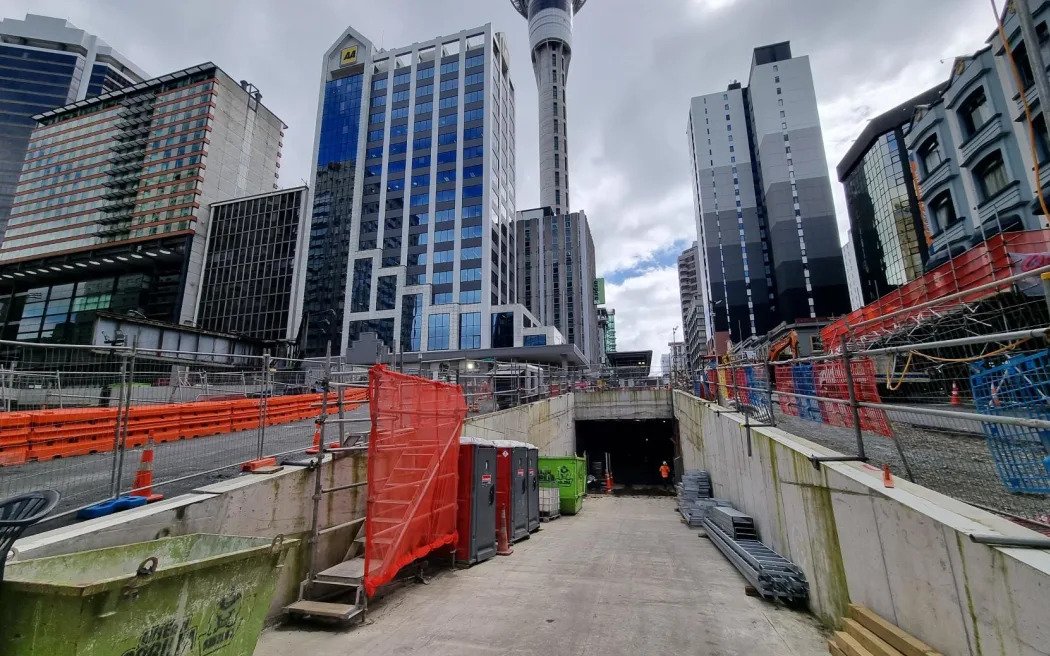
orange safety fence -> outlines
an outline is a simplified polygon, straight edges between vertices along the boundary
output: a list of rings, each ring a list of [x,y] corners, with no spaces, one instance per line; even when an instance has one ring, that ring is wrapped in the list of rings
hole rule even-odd
[[[372,426],[368,451],[368,460],[365,568],[364,584],[367,595],[373,597],[378,587],[392,581],[401,568],[444,546],[456,547],[457,539],[457,496],[459,440],[467,410],[466,401],[461,387],[393,372],[378,364],[370,370],[369,399]]]
[[[832,360],[813,363],[813,376],[817,391],[817,396],[832,399],[840,399],[846,403],[819,400],[820,410],[826,423],[833,426],[852,428],[854,424],[847,379],[845,363],[840,360]],[[877,388],[877,376],[873,360],[869,358],[858,358],[850,361],[850,367],[856,400],[860,402],[881,403]],[[893,434],[885,412],[880,409],[864,407],[857,410],[862,429],[891,438]]]
[[[118,408],[78,408],[16,412],[0,412],[0,466],[113,451],[118,417]],[[127,434],[125,443],[128,448],[143,447],[150,438],[159,443],[221,435],[239,431],[258,429],[260,424],[260,399],[235,399],[231,400],[176,403],[159,405],[132,405],[127,414]],[[323,394],[319,393],[271,397],[266,399],[266,426],[285,424],[319,416]],[[356,408],[368,395],[365,389],[343,390],[344,410],[348,412]],[[336,414],[338,410],[338,393],[329,393],[328,414]]]
[[[821,339],[826,348],[836,352],[840,348],[843,335],[853,340],[895,329],[925,311],[919,305],[1009,278],[1016,275],[1010,255],[1044,253],[1050,250],[1050,229],[998,234],[914,280],[828,325],[821,330]],[[1011,283],[1004,283],[957,297],[946,304],[953,307],[981,300],[1011,290]],[[934,305],[934,309],[943,310],[945,306]]]

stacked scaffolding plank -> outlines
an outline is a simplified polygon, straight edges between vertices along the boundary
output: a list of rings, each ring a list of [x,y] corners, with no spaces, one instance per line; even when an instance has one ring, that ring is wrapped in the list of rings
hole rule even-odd
[[[726,507],[716,507],[709,511],[701,524],[712,542],[741,573],[763,598],[792,605],[804,604],[808,598],[809,589],[804,571],[760,542],[758,532],[751,517],[732,508]]]

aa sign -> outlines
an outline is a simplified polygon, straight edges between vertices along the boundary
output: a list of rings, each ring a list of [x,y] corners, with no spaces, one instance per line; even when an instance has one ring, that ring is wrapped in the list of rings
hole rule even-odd
[[[355,45],[342,49],[340,55],[340,66],[346,66],[357,62],[358,50],[358,46]]]

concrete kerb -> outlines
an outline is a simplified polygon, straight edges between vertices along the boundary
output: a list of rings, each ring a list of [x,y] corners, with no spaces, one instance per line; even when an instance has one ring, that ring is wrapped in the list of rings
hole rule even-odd
[[[822,463],[819,472],[807,459],[812,455],[841,455],[774,427],[752,428],[753,452],[749,458],[741,441],[736,441],[743,419],[714,404],[680,392],[676,404],[686,466],[711,469],[717,495],[728,498],[754,517],[765,539],[805,570],[813,588],[812,610],[826,625],[836,626],[848,602],[862,603],[948,654],[1050,654],[1050,630],[1038,617],[1050,601],[1050,552],[996,547],[972,543],[967,536],[978,532],[1020,537],[1037,535],[1005,519],[901,479],[892,490],[883,487],[878,469],[858,463]]]

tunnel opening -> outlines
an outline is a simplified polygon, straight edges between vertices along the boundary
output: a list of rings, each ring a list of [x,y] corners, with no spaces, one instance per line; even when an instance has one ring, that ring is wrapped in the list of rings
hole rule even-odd
[[[671,479],[675,479],[675,458],[676,454],[674,421],[670,419],[655,419],[651,420],[576,421],[576,454],[587,458],[588,473],[604,482],[606,453],[616,489],[631,492],[658,491],[663,490],[664,482],[660,474],[660,465],[666,461],[671,468]]]

